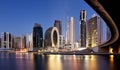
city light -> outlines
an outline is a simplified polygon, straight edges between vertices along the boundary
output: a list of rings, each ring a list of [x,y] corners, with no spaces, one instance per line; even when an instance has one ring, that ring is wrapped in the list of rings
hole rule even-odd
[[[120,2],[116,0],[9,0],[0,0],[0,70],[120,70],[120,15],[120,11],[119,10]]]

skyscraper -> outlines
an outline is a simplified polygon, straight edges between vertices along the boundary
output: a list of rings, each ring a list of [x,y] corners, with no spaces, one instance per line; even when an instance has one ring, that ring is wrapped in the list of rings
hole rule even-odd
[[[21,49],[22,48],[21,45],[21,37],[17,36],[15,37],[14,38],[14,48],[17,49]]]
[[[0,49],[1,47],[1,37],[0,39]]]
[[[103,25],[101,17],[99,16],[94,15],[91,19],[88,20],[87,27],[88,27],[87,30],[88,28],[87,32],[88,30],[87,34],[88,32],[87,37],[88,45],[87,43],[88,47],[94,47],[99,45],[103,43]]]
[[[28,47],[27,45],[28,51],[33,51],[33,34],[31,33],[27,35],[28,43]]]
[[[69,33],[70,29],[69,18],[67,16],[66,25],[66,35],[65,44],[70,44],[70,34],[69,36],[70,32]]]
[[[70,20],[70,29],[69,33],[70,37],[70,44],[73,45],[76,41],[76,26],[74,17],[71,17]]]
[[[70,17],[70,18],[71,19],[67,18],[66,27],[66,39],[64,40],[66,40],[65,44],[68,45],[73,45],[76,41],[76,25],[75,18],[74,17]]]
[[[24,34],[21,38],[21,46],[22,48],[26,48],[26,36]]]
[[[35,23],[33,29],[33,48],[42,48],[43,44],[43,29],[41,25],[37,23]]]
[[[7,32],[3,32],[2,35],[1,41],[2,45],[1,45],[3,49],[11,49],[12,47],[12,39],[11,34]]]
[[[62,35],[62,22],[59,20],[55,20],[54,25],[54,27],[57,27],[60,35]]]
[[[81,26],[80,31],[80,37],[81,41],[80,39],[81,45],[81,47],[86,47],[86,10],[81,10],[80,13],[80,28]]]

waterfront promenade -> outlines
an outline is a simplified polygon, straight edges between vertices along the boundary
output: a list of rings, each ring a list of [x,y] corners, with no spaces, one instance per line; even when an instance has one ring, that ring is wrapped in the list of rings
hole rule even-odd
[[[54,54],[59,55],[57,54],[62,55],[120,55],[120,54],[116,53],[105,53],[99,52],[95,52],[89,49],[84,49],[86,50],[77,51],[73,51],[61,52],[44,52],[43,54],[47,55]]]
[[[1,50],[0,52],[5,52],[14,53],[36,53],[46,55],[52,55],[50,54],[57,55],[120,55],[120,54],[116,53],[108,53],[96,52],[92,51],[94,50],[88,49],[83,49],[85,50],[81,50],[69,51],[64,51],[50,52],[39,52],[35,51],[37,52],[33,51],[27,52],[29,51],[25,52],[22,52],[24,51],[20,52],[21,51],[17,52],[19,51],[7,50]]]

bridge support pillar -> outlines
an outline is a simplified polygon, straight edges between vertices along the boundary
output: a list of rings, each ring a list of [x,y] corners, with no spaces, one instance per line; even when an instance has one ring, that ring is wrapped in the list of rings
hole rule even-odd
[[[109,53],[109,47],[99,47],[99,52],[102,53]]]
[[[99,52],[106,53],[115,53],[120,54],[120,46],[110,46],[108,47],[99,47]],[[112,49],[112,50],[111,51],[111,49]]]
[[[120,55],[120,46],[112,46],[113,50],[113,53],[117,53],[118,54],[119,53]]]
[[[119,58],[120,60],[120,46],[118,45],[114,46],[112,46],[113,50],[113,52],[115,55],[114,54],[114,59],[118,60]]]

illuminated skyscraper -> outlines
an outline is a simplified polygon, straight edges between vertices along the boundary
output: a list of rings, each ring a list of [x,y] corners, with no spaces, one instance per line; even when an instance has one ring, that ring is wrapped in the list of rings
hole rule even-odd
[[[28,51],[33,51],[33,34],[31,33],[27,35],[28,42],[27,45],[28,43],[27,49],[28,47]]]
[[[101,17],[96,15],[95,18],[96,16],[97,26],[98,35],[98,39],[97,42],[98,40],[98,45],[101,45],[104,41],[103,37],[104,39],[103,27],[103,21]]]
[[[54,25],[54,27],[57,27],[60,35],[62,35],[62,22],[59,20],[55,20]]]
[[[103,25],[101,17],[99,16],[94,15],[91,19],[88,20],[87,27],[88,27],[87,30],[88,28],[87,32],[88,30],[87,34],[88,32],[87,36],[88,34],[87,38],[88,44],[87,43],[88,47],[94,47],[99,45],[103,43]]]
[[[70,44],[70,29],[69,18],[67,16],[66,25],[66,35],[65,44]]]
[[[81,10],[80,13],[80,29],[81,27],[80,32],[80,37],[81,41],[80,39],[81,45],[81,47],[86,47],[86,10]]]
[[[76,27],[75,20],[72,16],[70,19],[70,28],[68,29],[70,29],[69,33],[70,37],[70,44],[73,45],[76,41]]]
[[[70,18],[71,19],[67,18],[66,27],[66,40],[65,44],[70,45],[72,45],[73,46],[76,41],[76,23],[74,17],[70,17]]]
[[[21,38],[21,46],[22,48],[26,48],[26,36],[24,34]]]
[[[0,48],[7,49],[11,49],[12,47],[12,39],[11,34],[7,32],[3,32],[2,35],[1,41],[2,45],[1,44],[2,47]]]
[[[42,48],[43,46],[43,29],[41,25],[37,23],[36,22],[33,28],[33,48]]]

